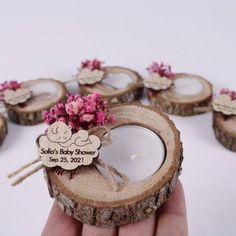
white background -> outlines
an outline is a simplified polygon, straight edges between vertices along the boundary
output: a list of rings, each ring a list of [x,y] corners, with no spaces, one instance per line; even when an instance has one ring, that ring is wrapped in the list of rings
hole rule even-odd
[[[4,1],[0,0],[0,81],[13,79],[24,80],[40,77],[52,77],[64,80],[70,79],[82,59],[97,57],[105,60],[106,65],[123,65],[139,71],[143,75],[147,74],[144,68],[154,60],[167,62],[171,64],[175,72],[187,72],[199,74],[209,79],[213,83],[216,93],[222,87],[236,89],[235,65],[236,61],[236,0],[201,0],[195,1],[183,0],[175,1],[165,0],[141,1],[137,0],[65,1],[60,0],[54,1],[45,0],[37,1]],[[212,129],[212,118],[210,113],[186,118],[171,116],[181,133],[184,149],[184,155],[183,172],[181,177],[185,190],[187,205],[190,236],[196,236],[231,236],[236,235],[236,154],[225,149],[215,140]],[[39,235],[43,227],[52,203],[47,191],[42,172],[38,173],[15,188],[10,187],[6,174],[22,164],[36,158],[35,138],[41,133],[45,126],[24,127],[9,123],[9,133],[0,151],[0,235],[6,236],[19,235]]]

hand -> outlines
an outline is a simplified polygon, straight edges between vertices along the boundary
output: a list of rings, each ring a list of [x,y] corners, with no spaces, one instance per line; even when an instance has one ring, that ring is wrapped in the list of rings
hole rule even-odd
[[[188,234],[186,211],[185,201],[184,196],[184,192],[181,183],[178,181],[170,197],[167,202],[162,205],[160,209],[157,210],[157,212],[147,219],[141,222],[133,224],[129,224],[118,227],[106,228],[97,227],[84,224],[64,214],[59,208],[55,202],[54,203],[46,224],[42,234],[42,236],[118,236],[154,236],[152,235],[161,236],[187,236]]]

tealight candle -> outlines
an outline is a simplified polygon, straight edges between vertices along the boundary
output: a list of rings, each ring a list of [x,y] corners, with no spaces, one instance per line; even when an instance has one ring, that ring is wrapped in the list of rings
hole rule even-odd
[[[110,165],[129,177],[129,182],[136,182],[144,179],[155,173],[161,166],[165,158],[165,150],[164,145],[160,137],[152,131],[146,128],[140,126],[134,125],[129,125],[116,128],[111,131],[112,144],[109,145],[104,148],[102,147],[100,151],[100,158]]]
[[[132,81],[131,77],[127,74],[123,73],[120,73],[116,74],[109,74],[106,78],[101,81],[106,84],[119,89],[122,88],[126,87],[128,83],[132,82]]]
[[[196,79],[192,78],[190,79],[186,78],[182,78],[180,79],[176,79],[174,82],[174,89],[176,93],[183,95],[195,95],[201,92],[203,88],[203,85]]]
[[[46,81],[42,81],[42,83],[38,84],[32,84],[34,85],[30,86],[30,90],[33,92],[34,96],[40,95],[44,94],[42,95],[49,94],[55,94],[57,90],[57,88],[55,84],[49,83]]]

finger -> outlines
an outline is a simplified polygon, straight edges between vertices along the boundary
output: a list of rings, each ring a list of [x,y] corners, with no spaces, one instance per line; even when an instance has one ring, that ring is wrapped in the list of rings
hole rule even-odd
[[[184,194],[183,188],[180,182],[181,181],[178,181],[170,197],[166,203],[162,206],[158,212],[158,220],[156,236],[171,236],[173,235],[178,236],[187,236],[188,234],[187,219],[186,212],[186,208]]]
[[[120,227],[119,230],[119,236],[153,236],[155,231],[156,218],[154,213],[153,215],[152,215],[148,218],[138,223],[132,224],[128,224]]]
[[[55,200],[52,208],[41,236],[50,236],[54,235],[59,236],[79,236],[81,235],[82,227],[82,223],[65,214],[59,207],[56,202]]]
[[[85,224],[83,225],[82,236],[116,236],[117,234],[117,229],[115,227],[105,228],[93,226]]]

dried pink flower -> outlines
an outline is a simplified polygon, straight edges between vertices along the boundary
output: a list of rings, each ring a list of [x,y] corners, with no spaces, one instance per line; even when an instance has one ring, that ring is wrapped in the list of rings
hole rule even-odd
[[[91,128],[95,126],[110,124],[114,124],[115,120],[115,116],[108,113],[107,103],[103,100],[99,94],[94,93],[87,96],[73,95],[68,95],[66,103],[61,102],[57,104],[48,111],[44,112],[44,118],[45,122],[49,125],[57,121],[61,121],[67,124],[71,128],[73,132],[77,132],[80,129],[87,129]]]
[[[66,111],[70,116],[72,116],[78,114],[79,106],[77,102],[75,101],[71,101],[73,102],[68,103],[65,105]]]
[[[15,80],[10,80],[12,81],[6,81],[0,84],[0,92],[4,92],[6,90],[18,90],[16,89],[21,88],[21,83],[20,83]]]
[[[93,70],[102,70],[102,66],[103,62],[95,58],[96,59],[91,60],[87,60],[82,62],[81,64],[81,68],[87,68]]]
[[[236,92],[228,89],[223,88],[222,90],[221,88],[220,95],[223,94],[225,94],[231,97],[232,100],[236,100]]]
[[[94,119],[94,115],[90,114],[83,114],[80,118],[80,122],[90,122]]]
[[[165,77],[164,76],[170,79],[173,79],[174,78],[174,74],[171,69],[171,66],[169,65],[167,65],[163,63],[158,64],[157,62],[153,62],[147,69],[149,73],[158,73],[161,77]]]
[[[64,123],[66,123],[66,118],[64,117],[62,117],[57,120]]]
[[[96,116],[98,124],[100,125],[104,125],[106,117],[106,116],[105,112],[101,111],[99,112],[97,112]]]

